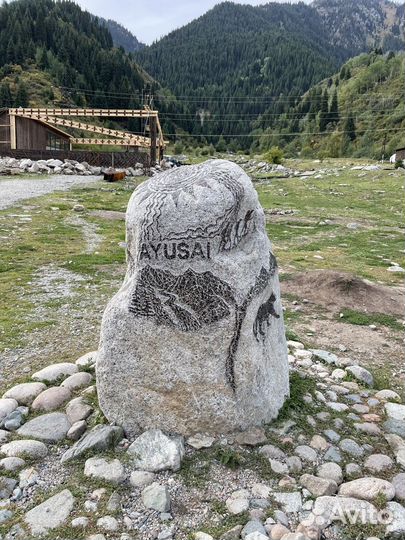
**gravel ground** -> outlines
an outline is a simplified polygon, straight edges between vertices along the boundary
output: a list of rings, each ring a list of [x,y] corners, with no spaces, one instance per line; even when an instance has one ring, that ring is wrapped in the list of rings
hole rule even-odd
[[[16,203],[22,200],[40,196],[57,191],[63,191],[79,185],[84,185],[100,181],[100,176],[86,176],[74,175],[70,176],[60,175],[54,175],[44,178],[30,178],[18,179],[10,177],[4,177],[0,179],[0,209],[4,209],[12,206]]]

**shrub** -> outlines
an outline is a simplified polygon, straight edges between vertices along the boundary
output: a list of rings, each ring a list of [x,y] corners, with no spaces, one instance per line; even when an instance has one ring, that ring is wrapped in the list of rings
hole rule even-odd
[[[284,155],[282,150],[277,146],[273,146],[268,151],[264,156],[264,157],[268,162],[276,164],[280,164],[282,162]]]

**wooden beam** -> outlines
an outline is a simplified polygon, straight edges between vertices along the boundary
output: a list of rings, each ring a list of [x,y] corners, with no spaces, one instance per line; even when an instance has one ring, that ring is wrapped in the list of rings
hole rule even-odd
[[[157,146],[158,142],[157,137],[157,118],[155,117],[151,117],[150,120],[150,161],[152,166],[156,165],[157,151]]]
[[[134,144],[133,140],[117,139],[108,139],[86,138],[71,138],[70,140],[72,144],[81,145],[89,145],[112,146],[124,146],[141,147],[150,148],[150,142],[148,139],[148,143],[143,143],[145,142]]]
[[[139,145],[142,143],[146,143],[149,139],[145,137],[139,136],[132,133],[123,131],[106,128],[83,122],[79,122],[67,119],[50,116],[38,115],[33,113],[24,115],[18,114],[21,117],[37,120],[46,124],[52,124],[80,130],[105,135],[116,138],[123,138],[127,140],[131,140],[132,144]]]
[[[52,116],[75,117],[123,117],[132,118],[137,117],[141,118],[156,117],[158,116],[158,111],[149,109],[93,109],[87,108],[83,109],[77,108],[71,108],[67,109],[59,108],[11,108],[8,113],[23,116],[30,114],[34,114],[42,116]]]
[[[10,123],[10,146],[11,150],[13,150],[17,149],[17,145],[16,126],[16,119],[15,115],[11,114],[9,115]]]

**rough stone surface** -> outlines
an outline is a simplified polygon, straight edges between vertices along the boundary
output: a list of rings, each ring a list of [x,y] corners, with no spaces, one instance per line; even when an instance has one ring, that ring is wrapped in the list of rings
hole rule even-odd
[[[120,484],[124,482],[126,477],[123,465],[121,463],[118,459],[108,460],[101,458],[94,457],[86,460],[84,471],[85,476],[92,477],[110,482],[114,484]]]
[[[127,213],[127,239],[128,269],[124,284],[106,309],[103,319],[97,363],[97,385],[101,409],[109,420],[123,426],[127,433],[136,433],[143,429],[160,428],[164,431],[192,435],[197,432],[226,432],[244,430],[275,418],[289,392],[287,351],[276,262],[265,229],[264,213],[249,177],[236,165],[226,161],[212,160],[196,166],[183,167],[157,175],[137,188],[129,203]]]
[[[88,386],[92,381],[92,377],[90,373],[84,372],[80,372],[74,374],[70,376],[61,383],[61,386],[67,388],[73,392],[81,388]]]
[[[290,513],[296,513],[302,510],[302,502],[301,493],[297,492],[274,492],[273,495],[274,499],[282,506],[285,512]]]
[[[1,399],[0,400],[0,422],[1,422],[11,413],[18,407],[18,403],[15,399],[9,398],[3,398]]]
[[[130,484],[134,487],[145,487],[151,484],[154,480],[155,476],[153,473],[146,471],[134,471],[131,473],[130,480]]]
[[[50,443],[57,442],[65,438],[71,426],[66,415],[64,413],[54,412],[55,413],[50,413],[39,416],[29,421],[17,430],[18,435],[24,437],[28,437]]]
[[[92,351],[87,353],[82,356],[77,360],[76,360],[75,364],[80,367],[89,367],[93,366],[96,362],[97,356],[97,351]]]
[[[394,462],[389,456],[382,454],[372,454],[365,460],[364,464],[365,468],[374,473],[379,473],[390,469],[394,466]]]
[[[2,468],[6,471],[11,472],[18,470],[25,466],[25,462],[23,459],[16,457],[8,457],[0,460],[0,468]]]
[[[117,531],[119,527],[119,524],[117,520],[112,516],[102,516],[104,517],[98,519],[97,522],[97,526],[102,529],[106,531]]]
[[[9,443],[4,444],[0,449],[0,453],[1,453],[8,457],[17,457],[35,459],[40,459],[46,456],[48,452],[48,450],[46,446],[43,442],[34,440],[17,440]]]
[[[66,409],[66,413],[69,420],[71,424],[75,424],[75,423],[86,419],[93,412],[93,408],[81,397],[78,397],[73,399],[67,404]]]
[[[328,479],[335,481],[338,485],[342,483],[343,479],[343,472],[341,467],[337,463],[331,462],[326,462],[318,467],[317,471],[317,475],[321,478]]]
[[[80,439],[80,438],[85,432],[87,428],[87,424],[85,420],[81,420],[76,422],[70,427],[70,428],[67,433],[66,436],[69,440],[76,441]]]
[[[317,454],[314,449],[306,445],[299,445],[295,450],[295,454],[300,457],[304,461],[312,463],[316,462],[317,458]]]
[[[385,410],[389,418],[391,418],[398,421],[405,421],[405,405],[403,405],[395,403],[386,403],[385,406]]]
[[[400,397],[398,393],[390,389],[383,389],[385,390],[381,390],[375,394],[375,398],[379,400],[392,401],[400,401]]]
[[[226,506],[228,510],[231,514],[236,515],[240,514],[248,510],[249,506],[249,500],[245,498],[233,498],[231,497],[226,500]]]
[[[32,379],[45,382],[50,383],[54,382],[62,378],[65,378],[77,372],[78,372],[78,366],[74,364],[70,363],[59,363],[48,366],[32,375]]]
[[[389,537],[401,540],[405,537],[405,508],[400,504],[396,502],[389,502],[387,506],[387,510],[392,514],[393,518],[391,522],[387,525],[386,532]]]
[[[128,449],[128,453],[132,456],[132,463],[134,467],[145,471],[154,472],[170,469],[176,471],[180,469],[181,461],[184,455],[184,445],[182,437],[169,437],[159,430],[149,430],[140,435],[131,445]]]
[[[385,432],[395,434],[405,439],[405,422],[400,420],[396,420],[392,418],[388,418],[383,424],[383,428]]]
[[[389,500],[393,499],[395,495],[395,487],[389,482],[380,478],[370,477],[364,477],[344,483],[339,487],[339,496],[346,497],[353,497],[368,501],[373,501],[380,493],[384,495],[388,501]]]
[[[372,375],[369,371],[364,368],[363,367],[354,365],[355,366],[350,366],[346,368],[346,372],[347,371],[351,374],[360,382],[368,386],[373,386],[374,380]]]
[[[40,393],[46,389],[46,385],[44,383],[36,382],[32,382],[30,383],[22,383],[15,386],[10,389],[5,393],[3,397],[12,398],[16,400],[20,404],[18,405],[30,406],[34,400]]]
[[[24,520],[28,525],[33,535],[36,536],[46,535],[51,530],[60,526],[65,522],[73,508],[74,502],[74,498],[70,491],[66,489],[47,500],[26,513]]]
[[[276,523],[273,528],[272,526],[271,533],[271,537],[270,535],[271,540],[281,540],[284,536],[290,532],[289,529],[285,526],[279,523]]]
[[[32,409],[35,411],[50,411],[54,410],[58,408],[71,398],[71,393],[69,389],[61,387],[51,387],[44,391],[36,397],[32,404]]]
[[[325,496],[316,498],[313,509],[313,515],[308,518],[308,522],[312,523],[314,522],[323,530],[336,520],[344,518],[348,521],[350,517],[356,512],[364,518],[364,525],[369,523],[373,524],[378,523],[378,511],[374,505],[366,501],[351,497],[340,497]]]
[[[123,433],[122,428],[114,426],[97,425],[97,426],[87,433],[68,450],[62,456],[61,462],[64,463],[81,456],[88,451],[104,451],[114,447],[123,437]]]
[[[0,500],[3,499],[8,499],[12,494],[14,489],[17,484],[16,480],[11,478],[5,477],[0,476]]]
[[[187,444],[198,450],[202,448],[207,448],[211,447],[215,440],[214,438],[207,435],[199,434],[197,434],[187,439]]]
[[[401,473],[397,475],[392,479],[392,483],[395,489],[395,498],[400,501],[403,502],[405,501],[405,473]],[[1,466],[1,461],[0,464]]]
[[[321,478],[310,474],[305,474],[300,477],[300,484],[307,489],[310,493],[316,497],[326,495],[332,495],[336,492],[338,487],[336,482],[333,480],[325,478]]]
[[[153,483],[146,487],[142,492],[142,500],[146,508],[154,509],[160,512],[169,512],[171,503],[170,499],[170,495],[167,487],[157,483]]]
[[[352,456],[357,457],[361,457],[364,455],[364,451],[357,442],[351,439],[343,439],[340,443],[339,445],[341,450],[346,453]]]

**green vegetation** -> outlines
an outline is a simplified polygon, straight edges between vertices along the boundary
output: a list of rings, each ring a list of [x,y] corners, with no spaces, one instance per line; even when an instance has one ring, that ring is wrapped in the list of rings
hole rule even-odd
[[[24,106],[33,103],[35,95],[31,89],[31,85],[18,82],[16,88],[10,87],[7,77],[11,75],[15,78],[16,69],[20,66],[22,70],[35,75],[38,69],[50,77],[53,85],[63,88],[63,98],[60,102],[74,103],[79,106],[110,107],[123,108],[140,106],[140,93],[146,83],[152,82],[123,49],[114,48],[111,35],[106,26],[72,2],[54,2],[50,0],[20,0],[15,2],[3,3],[0,8],[0,107]],[[41,104],[56,100],[59,95],[52,95],[52,88],[48,87],[49,96],[45,96]]]
[[[305,402],[304,397],[307,394],[313,394],[316,389],[316,380],[308,377],[304,377],[296,371],[290,372],[290,397],[285,402],[281,410],[277,419],[277,424],[288,419],[294,419],[296,422],[300,420],[305,423],[306,423],[305,417],[312,412],[313,406]]]
[[[125,212],[128,200],[136,183],[132,182],[113,184],[99,183],[87,188],[79,188],[66,193],[60,192],[33,200],[33,210],[18,210],[17,214],[30,216],[32,221],[24,221],[9,215],[16,214],[15,210],[0,210],[0,232],[2,239],[0,246],[0,351],[10,348],[26,346],[35,342],[35,336],[41,336],[41,350],[45,350],[55,338],[55,333],[63,332],[64,320],[58,320],[57,314],[69,300],[70,310],[82,312],[80,305],[84,298],[91,304],[94,294],[102,306],[91,308],[94,325],[99,320],[106,300],[120,283],[125,259],[125,251],[119,243],[125,240],[124,222],[119,220],[108,220],[96,215],[91,215],[90,211],[107,209]],[[73,207],[77,202],[86,206],[86,213],[81,214],[84,224],[88,223],[96,227],[101,243],[93,253],[86,253],[85,232],[81,225],[72,221]],[[50,347],[52,358],[58,361],[69,359],[95,347],[97,339],[96,333],[91,341],[80,343],[75,340],[66,348]],[[56,285],[62,287],[66,279],[68,295],[54,294],[41,317],[36,316],[39,301],[37,296],[42,290],[39,284],[44,279],[53,279],[50,283],[51,290]],[[46,270],[50,268],[51,278],[47,278]],[[68,272],[58,277],[60,271]]]
[[[375,325],[382,325],[391,328],[395,330],[402,331],[404,327],[396,318],[390,315],[379,313],[370,313],[360,312],[355,310],[344,308],[341,312],[342,315],[337,318],[343,322],[345,322],[356,325],[361,325],[366,326],[374,324]]]
[[[386,160],[398,147],[403,146],[402,134],[405,128],[405,94],[403,82],[405,75],[405,53],[383,55],[380,50],[367,54],[363,54],[350,60],[342,66],[340,72],[326,79],[314,86],[296,103],[281,115],[269,119],[265,112],[258,122],[258,126],[263,134],[260,144],[263,150],[277,144],[290,156],[300,154],[306,157],[330,157],[351,156],[356,157],[367,156],[379,160],[384,155]]]
[[[286,272],[309,269],[325,269],[349,272],[376,282],[401,284],[403,280],[401,275],[388,272],[388,260],[397,262],[404,267],[405,259],[403,252],[403,210],[400,195],[403,191],[404,177],[400,173],[393,175],[383,170],[370,171],[366,174],[350,168],[358,161],[337,160],[326,160],[316,166],[313,161],[287,161],[286,165],[303,170],[318,168],[329,171],[308,178],[273,179],[262,181],[257,185],[260,201],[265,209],[293,210],[294,215],[268,217],[267,229],[281,265]],[[349,223],[356,223],[356,229],[348,228]]]

